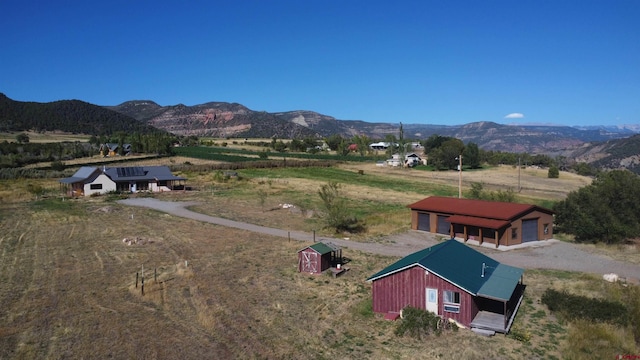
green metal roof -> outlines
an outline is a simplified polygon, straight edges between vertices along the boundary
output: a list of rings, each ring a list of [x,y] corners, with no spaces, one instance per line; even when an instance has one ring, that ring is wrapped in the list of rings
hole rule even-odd
[[[413,266],[419,266],[441,277],[475,296],[480,296],[503,300],[509,300],[524,270],[502,264],[462,243],[452,239],[409,255],[401,259],[368,278],[367,281],[373,281]]]
[[[490,276],[478,291],[479,296],[487,297],[502,300],[509,300],[515,287],[522,275],[524,270],[522,269],[502,264],[499,263]],[[513,286],[508,286],[509,284],[513,284]]]
[[[308,247],[311,248],[317,252],[321,255],[332,252],[334,249],[324,243],[320,242],[318,242]],[[305,249],[300,250],[301,251]]]

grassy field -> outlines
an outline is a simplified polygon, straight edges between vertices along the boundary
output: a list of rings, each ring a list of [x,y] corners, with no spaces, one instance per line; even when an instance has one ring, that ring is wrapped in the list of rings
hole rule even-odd
[[[57,132],[37,132],[30,131],[26,132],[20,132],[12,133],[0,132],[0,141],[16,142],[16,135],[23,133],[28,134],[30,142],[44,143],[59,142],[64,142],[66,141],[73,142],[77,141],[82,142],[86,142],[90,139],[90,135],[76,134],[65,133]]]
[[[109,196],[72,200],[60,198],[57,180],[2,181],[0,200],[0,359],[63,358],[284,358],[307,359],[366,358],[376,359],[455,358],[471,359],[588,358],[584,351],[613,358],[616,354],[640,352],[626,328],[611,328],[604,324],[574,324],[560,321],[540,303],[540,296],[548,286],[602,297],[617,290],[602,284],[602,280],[578,273],[538,270],[525,272],[527,291],[511,335],[485,338],[464,330],[420,341],[409,337],[394,336],[395,323],[386,321],[371,313],[371,289],[365,279],[396,259],[345,249],[351,270],[341,277],[303,275],[297,272],[297,251],[307,244],[178,218],[150,210],[119,205]],[[221,179],[218,173],[206,172],[182,173],[195,191],[153,195],[168,200],[199,200],[197,211],[274,227],[317,231],[332,236],[319,219],[318,187],[330,180],[339,181],[351,208],[366,221],[368,230],[356,239],[360,241],[377,241],[384,235],[407,230],[409,223],[406,205],[431,194],[457,195],[457,173],[438,173],[380,168],[372,164],[347,164],[335,169],[283,169],[239,171],[240,179]],[[528,168],[521,180],[526,185],[519,197],[536,202],[555,201],[589,180],[562,173],[555,187],[537,170]],[[478,175],[490,188],[498,189],[516,170],[511,168],[495,168]],[[181,158],[138,160],[134,164],[177,164],[193,160]],[[29,182],[48,189],[45,198],[36,198],[27,191]],[[145,270],[145,295],[134,285],[143,265]],[[279,205],[285,203],[296,204],[295,210],[283,210]],[[588,333],[601,335],[599,342],[587,337]],[[123,242],[124,238],[138,240],[130,246]],[[463,173],[471,182],[471,171]],[[614,257],[616,249],[608,249]]]

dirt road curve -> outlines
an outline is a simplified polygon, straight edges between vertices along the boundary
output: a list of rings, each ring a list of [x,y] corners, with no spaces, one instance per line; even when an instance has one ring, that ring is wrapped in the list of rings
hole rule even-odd
[[[578,245],[571,244],[557,241],[549,243],[543,246],[536,246],[507,251],[501,251],[485,248],[478,249],[500,262],[514,266],[533,269],[538,268],[574,271],[597,274],[615,273],[631,282],[640,283],[640,266],[634,264],[617,261],[602,255],[594,254],[580,249]],[[123,205],[146,207],[177,216],[229,227],[280,237],[290,237],[295,240],[306,241],[313,241],[313,234],[295,231],[288,231],[220,218],[206,215],[186,209],[187,206],[193,205],[197,202],[173,202],[163,201],[151,198],[134,198],[118,201]],[[366,252],[392,256],[404,256],[435,244],[436,240],[432,234],[414,231],[392,236],[384,244],[359,242],[336,238],[316,237],[316,241],[330,241],[340,246]]]

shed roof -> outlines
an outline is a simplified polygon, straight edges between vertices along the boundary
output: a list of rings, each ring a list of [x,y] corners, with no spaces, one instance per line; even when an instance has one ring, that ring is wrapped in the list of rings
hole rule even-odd
[[[431,196],[407,206],[413,210],[419,210],[460,215],[503,220],[510,220],[530,211],[537,210],[549,213],[553,211],[535,205],[515,203],[490,201],[471,199],[464,199],[447,197]]]
[[[310,248],[322,255],[335,251],[339,250],[339,247],[331,243],[327,243],[319,242],[304,248],[298,251],[299,252],[304,250],[308,248]]]
[[[523,273],[523,269],[502,264],[491,258],[457,241],[452,239],[414,253],[401,259],[368,278],[367,281],[374,281],[412,267],[419,266],[431,272],[473,295],[486,297],[504,301],[509,300]]]
[[[447,221],[453,224],[461,224],[492,229],[500,229],[508,226],[511,224],[510,221],[504,220],[499,220],[468,216],[458,215],[454,215],[447,218]]]

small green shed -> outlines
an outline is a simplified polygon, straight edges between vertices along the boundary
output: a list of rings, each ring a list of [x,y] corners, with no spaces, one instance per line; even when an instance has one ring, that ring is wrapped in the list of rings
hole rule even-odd
[[[318,242],[298,251],[298,271],[312,274],[319,274],[328,269],[341,263],[342,259],[342,253],[341,248],[331,243]]]

